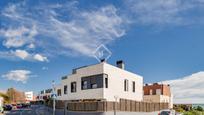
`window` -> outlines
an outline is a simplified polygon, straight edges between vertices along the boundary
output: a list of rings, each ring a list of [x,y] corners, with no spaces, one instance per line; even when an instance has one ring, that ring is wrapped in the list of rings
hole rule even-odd
[[[161,95],[161,89],[156,89],[156,95]]]
[[[88,88],[87,85],[88,87],[88,82],[86,81],[82,81],[82,88],[83,90]]]
[[[150,95],[153,95],[153,92],[151,88],[150,91]]]
[[[105,88],[108,88],[108,77],[106,77],[105,80]]]
[[[72,82],[71,85],[71,90],[72,94],[74,92],[76,92],[76,87],[77,89],[76,84],[76,82]]]
[[[67,85],[65,85],[64,88],[64,94],[67,94]]]
[[[61,96],[61,89],[58,89],[57,91],[57,95],[60,96]]]
[[[132,84],[132,91],[135,92],[135,81],[133,81]]]
[[[128,80],[126,78],[124,81],[124,91],[128,91]]]
[[[91,89],[95,89],[99,87],[98,86],[96,76],[94,76],[90,77],[90,79]]]
[[[97,84],[96,83],[92,83],[94,84],[91,84],[91,89],[96,89],[97,88]]]
[[[105,84],[106,86],[105,79],[107,76],[107,74],[96,74],[98,75],[94,75],[83,77],[81,79],[81,89],[83,90],[92,89],[101,88],[105,88],[106,87]]]

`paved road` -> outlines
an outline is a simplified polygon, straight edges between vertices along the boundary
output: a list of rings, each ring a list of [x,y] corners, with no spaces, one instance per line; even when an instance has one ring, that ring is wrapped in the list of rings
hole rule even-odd
[[[51,113],[47,111],[47,108],[43,106],[37,105],[35,105],[30,108],[23,109],[13,110],[9,112],[6,112],[5,115],[50,115]]]

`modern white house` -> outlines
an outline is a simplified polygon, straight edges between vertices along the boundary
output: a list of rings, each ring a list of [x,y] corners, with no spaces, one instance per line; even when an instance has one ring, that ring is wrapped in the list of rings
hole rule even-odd
[[[105,62],[105,61],[101,61],[103,62],[94,65],[86,66],[74,69],[73,70],[71,75],[69,75],[62,77],[61,84],[56,87],[57,96],[57,100],[69,100],[73,101],[88,100],[94,100],[115,101],[119,101],[119,99],[126,99],[138,101],[142,101],[143,99],[143,77],[141,76],[125,70],[125,66],[123,62],[124,61],[117,61],[116,66],[111,65]]]

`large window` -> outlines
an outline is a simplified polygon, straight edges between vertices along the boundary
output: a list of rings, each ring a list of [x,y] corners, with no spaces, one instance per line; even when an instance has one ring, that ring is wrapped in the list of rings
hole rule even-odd
[[[90,80],[91,88],[91,89],[95,89],[98,88],[97,81],[98,80],[96,76],[94,76],[90,77],[91,82]]]
[[[128,80],[126,78],[124,81],[124,91],[128,91]]]
[[[65,85],[64,88],[64,94],[67,94],[67,85]]]
[[[133,81],[132,84],[132,91],[135,92],[135,81]]]
[[[58,89],[57,92],[57,96],[61,96],[61,89]]]
[[[76,84],[77,86],[76,82],[72,82],[71,85],[71,90],[72,94],[74,91],[75,93],[77,88]]]
[[[83,77],[81,79],[81,89],[83,90],[90,89],[94,89],[99,88],[108,87],[108,82],[107,78],[104,82],[104,78],[108,76],[105,74],[98,74],[96,75],[89,76]],[[105,82],[107,83],[104,83]]]

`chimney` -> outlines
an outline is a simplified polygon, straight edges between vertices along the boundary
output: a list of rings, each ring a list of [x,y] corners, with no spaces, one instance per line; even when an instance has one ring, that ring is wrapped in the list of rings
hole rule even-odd
[[[105,62],[107,60],[104,59],[99,60],[101,61],[101,63]]]
[[[120,60],[116,62],[116,64],[118,68],[125,69],[125,65],[123,61],[121,60]]]

